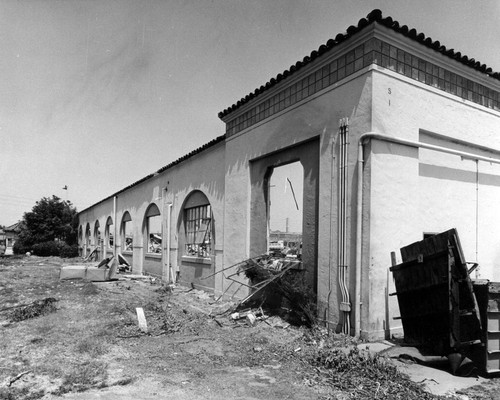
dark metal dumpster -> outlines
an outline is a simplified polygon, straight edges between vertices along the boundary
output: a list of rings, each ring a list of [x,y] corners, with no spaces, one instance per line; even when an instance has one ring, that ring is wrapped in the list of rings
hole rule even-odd
[[[487,352],[485,333],[481,326],[488,317],[481,317],[472,282],[470,278],[456,229],[452,229],[401,248],[402,263],[391,267],[396,289],[404,333],[405,341],[432,354],[446,356],[457,353],[474,361],[480,370],[487,371],[485,356]]]

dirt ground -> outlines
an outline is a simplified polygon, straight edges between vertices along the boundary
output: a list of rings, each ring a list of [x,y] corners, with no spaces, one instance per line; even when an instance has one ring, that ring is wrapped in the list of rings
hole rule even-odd
[[[96,283],[81,280],[59,281],[60,267],[76,261],[33,257],[0,257],[0,399],[138,399],[331,399],[406,398],[491,399],[500,399],[500,383],[498,379],[468,378],[455,378],[448,371],[431,369],[400,358],[384,361],[380,358],[363,355],[366,348],[373,353],[396,348],[387,342],[375,344],[355,343],[351,338],[329,334],[323,330],[292,326],[278,317],[268,316],[251,327],[245,320],[235,321],[229,317],[235,303],[217,301],[207,293],[177,286],[172,288],[152,278],[142,279],[121,278],[114,282]],[[147,334],[139,329],[136,307],[144,308],[148,328]],[[19,307],[49,298],[53,300],[38,303],[36,307]]]

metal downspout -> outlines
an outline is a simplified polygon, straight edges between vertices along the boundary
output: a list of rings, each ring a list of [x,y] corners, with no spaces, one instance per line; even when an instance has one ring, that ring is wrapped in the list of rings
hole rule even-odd
[[[168,212],[167,217],[168,215],[167,226],[167,243],[166,260],[168,271],[168,276],[173,284],[176,284],[175,279],[171,266],[171,239],[170,241],[171,235],[171,219],[172,203],[168,203]]]
[[[342,332],[345,334],[350,334],[350,313],[351,307],[350,303],[349,290],[347,284],[347,267],[346,263],[347,255],[347,152],[348,118],[340,119],[340,132],[339,137],[340,141],[339,162],[339,213],[338,264],[338,274],[339,286],[341,293],[341,300],[340,309],[342,312]]]
[[[113,231],[113,254],[116,259],[117,253],[116,249],[117,237],[116,233],[117,229],[117,223],[116,219],[117,213],[117,197],[116,194],[113,198],[113,226],[114,224]]]

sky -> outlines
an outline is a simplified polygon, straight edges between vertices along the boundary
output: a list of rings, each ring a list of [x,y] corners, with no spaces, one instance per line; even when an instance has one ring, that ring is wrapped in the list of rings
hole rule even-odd
[[[402,23],[500,72],[500,2],[496,0],[327,0],[143,0],[0,0],[0,225],[14,224],[43,197],[57,196],[73,203],[80,211],[164,166],[224,133],[225,128],[218,114],[303,58],[376,8]]]

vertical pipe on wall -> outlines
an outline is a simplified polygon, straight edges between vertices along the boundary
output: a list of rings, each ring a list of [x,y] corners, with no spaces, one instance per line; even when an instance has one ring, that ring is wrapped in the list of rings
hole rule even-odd
[[[343,204],[344,211],[343,214],[344,218],[343,247],[343,274],[344,272],[343,281],[346,299],[344,305],[345,311],[345,333],[350,335],[350,299],[349,290],[347,282],[348,277],[347,276],[348,263],[347,256],[347,244],[348,222],[348,178],[347,174],[348,170],[348,143],[349,131],[348,118],[345,119],[344,136],[344,157],[343,180],[344,191]]]
[[[172,207],[172,203],[168,203],[167,224],[167,243],[166,260],[168,271],[169,276],[171,283],[175,284],[176,283],[175,278],[171,265],[171,239],[170,241],[171,235],[171,223]]]
[[[117,222],[116,218],[117,214],[117,197],[116,194],[113,198],[113,254],[116,259],[117,253],[116,247],[117,245]]]
[[[339,149],[338,182],[338,199],[337,203],[338,213],[338,219],[337,242],[337,276],[341,297],[341,302],[343,302],[344,298],[343,288],[341,283],[342,279],[342,271],[341,273],[342,265],[342,224],[343,220],[342,215],[342,176],[341,171],[343,163],[343,144],[342,123],[342,119],[339,122]],[[341,323],[343,316],[341,311],[341,313]]]
[[[476,237],[475,259],[476,264],[478,261],[478,235],[479,229],[478,231],[479,217],[479,160],[475,160],[476,164],[476,216],[475,214],[476,222],[476,233],[475,231]],[[478,278],[478,268],[476,268],[476,278]]]
[[[328,330],[330,330],[330,326],[331,322],[330,317],[330,300],[333,288],[332,287],[332,258],[334,242],[332,241],[334,228],[333,225],[333,212],[334,206],[333,202],[334,196],[333,197],[334,189],[334,174],[335,152],[335,148],[336,140],[332,134],[331,143],[331,152],[330,175],[330,210],[329,217],[330,221],[329,230],[330,244],[329,242],[328,273],[328,278],[329,290],[327,298],[325,314],[325,321],[326,321]]]
[[[339,157],[339,194],[338,201],[339,217],[338,240],[338,282],[341,294],[341,299],[340,310],[342,313],[342,332],[346,334],[350,334],[350,303],[349,290],[347,284],[347,195],[347,163],[348,143],[347,139],[348,133],[348,118],[339,120],[339,138],[340,142]]]
[[[361,275],[362,235],[362,214],[363,166],[364,162],[363,157],[363,145],[362,140],[359,140],[358,147],[358,157],[357,166],[358,170],[357,181],[357,191],[356,232],[355,281],[355,286],[354,307],[355,311],[354,332],[354,336],[357,337],[361,334]]]
[[[355,335],[359,335],[362,329],[360,316],[361,308],[361,295],[362,243],[362,210],[363,188],[363,148],[365,141],[374,139],[408,146],[416,148],[423,148],[443,153],[452,154],[473,160],[477,162],[482,161],[496,164],[500,164],[500,159],[482,156],[475,154],[421,142],[413,141],[402,138],[384,135],[376,132],[367,132],[360,136],[358,144],[358,177],[357,200],[357,216],[356,239],[356,283],[355,310],[356,314],[355,325]],[[477,165],[476,174],[476,179],[478,182],[479,171]],[[463,142],[473,146],[477,146],[476,144],[468,142]]]

